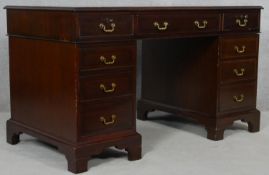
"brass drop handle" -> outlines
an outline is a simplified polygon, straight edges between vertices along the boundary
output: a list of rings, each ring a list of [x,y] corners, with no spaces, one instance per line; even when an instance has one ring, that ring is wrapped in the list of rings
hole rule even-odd
[[[161,25],[157,22],[155,21],[153,24],[155,28],[156,26],[159,31],[163,31],[167,30],[168,26],[168,22],[164,21],[161,28]]]
[[[247,52],[246,51],[246,47],[244,44],[241,48],[241,49],[237,46],[234,47],[235,51],[240,54]]]
[[[237,69],[233,69],[233,73],[234,72],[236,76],[240,77],[244,75],[245,71],[245,69],[243,68],[241,68],[240,71]]]
[[[107,29],[106,25],[102,23],[99,24],[100,29],[104,30],[103,31],[103,32],[110,33],[114,32],[116,25],[115,23],[111,23],[110,26],[112,28],[108,29]]]
[[[248,22],[248,19],[244,19],[242,22],[242,19],[236,19],[236,25],[237,23],[239,27],[246,27]]]
[[[204,24],[199,24],[201,23],[197,20],[195,21],[194,22],[195,26],[200,29],[205,29],[207,27],[208,21],[207,20],[203,20],[202,23]]]
[[[103,56],[100,56],[100,61],[107,65],[110,65],[115,63],[115,60],[118,58],[114,55],[111,56],[111,61],[107,61],[107,58]]]
[[[116,83],[111,83],[111,89],[107,89],[105,85],[104,84],[100,84],[100,86],[99,86],[101,90],[102,90],[106,93],[111,93],[115,91],[116,87]]]
[[[115,123],[116,121],[117,116],[114,114],[111,116],[111,120],[109,121],[107,121],[105,117],[100,117],[100,121],[105,125],[111,125]]]
[[[239,96],[233,96],[234,101],[239,103],[243,102],[245,97],[244,94],[242,94],[238,97]]]

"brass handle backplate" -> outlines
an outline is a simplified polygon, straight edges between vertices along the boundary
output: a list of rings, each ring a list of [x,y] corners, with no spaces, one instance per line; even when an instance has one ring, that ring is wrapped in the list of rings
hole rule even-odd
[[[248,19],[242,19],[244,20],[240,19],[236,19],[236,25],[237,23],[239,27],[246,27],[248,22]]]
[[[100,121],[105,125],[111,125],[115,123],[116,121],[117,116],[114,114],[111,116],[111,120],[109,121],[107,121],[105,117],[100,117]]]
[[[240,77],[244,75],[245,71],[245,69],[243,68],[241,68],[240,71],[237,69],[233,69],[233,73],[234,72],[236,76]]]
[[[104,84],[100,84],[100,86],[99,86],[101,90],[102,90],[106,93],[111,93],[115,91],[116,87],[116,83],[111,83],[111,89],[107,89],[105,85]]]
[[[202,23],[204,24],[199,24],[201,23],[197,20],[195,21],[194,22],[195,26],[200,29],[205,29],[207,27],[208,21],[207,20],[203,20]]]
[[[233,96],[234,101],[239,103],[243,102],[245,98],[244,94],[239,95],[241,96]]]
[[[115,23],[111,23],[110,26],[110,28],[107,28],[105,24],[101,23],[99,25],[100,29],[101,29],[104,31],[102,32],[111,33],[115,31],[116,24]]]
[[[241,48],[241,49],[237,46],[234,47],[235,51],[240,54],[247,52],[246,51],[246,47],[244,44]]]
[[[100,56],[100,61],[107,65],[110,65],[115,63],[115,60],[118,58],[114,55],[111,56],[111,61],[107,61],[107,58],[103,56]]]
[[[153,24],[156,28],[157,26],[157,28],[159,31],[163,31],[167,30],[168,26],[168,22],[164,21],[161,28],[161,25],[159,24],[160,23],[155,21]]]

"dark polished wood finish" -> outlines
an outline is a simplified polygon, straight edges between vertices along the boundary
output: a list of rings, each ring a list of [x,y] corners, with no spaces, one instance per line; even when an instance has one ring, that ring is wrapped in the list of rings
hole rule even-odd
[[[249,125],[249,132],[258,132],[260,125],[260,114],[256,107],[257,72],[260,22],[260,11],[262,7],[257,6],[241,7],[140,7],[129,8],[125,7],[96,8],[48,7],[36,7],[8,6],[7,11],[8,31],[10,46],[11,119],[7,121],[7,143],[16,144],[20,141],[19,137],[21,133],[26,133],[58,147],[60,151],[64,153],[68,162],[68,170],[75,173],[87,171],[87,162],[92,156],[100,153],[105,148],[113,146],[128,151],[128,160],[137,160],[141,158],[141,137],[136,131],[136,59],[137,53],[136,40],[142,39],[142,98],[138,101],[137,110],[137,117],[143,120],[147,118],[147,113],[154,110],[160,110],[173,113],[179,116],[193,119],[204,125],[208,133],[207,137],[212,140],[223,140],[224,130],[236,120],[241,120]]]

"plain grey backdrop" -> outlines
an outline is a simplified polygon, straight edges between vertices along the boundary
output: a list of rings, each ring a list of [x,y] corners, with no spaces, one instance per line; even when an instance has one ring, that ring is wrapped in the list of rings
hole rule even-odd
[[[266,8],[262,11],[261,28],[260,45],[260,49],[258,81],[258,96],[257,100],[258,108],[263,111],[269,110],[269,77],[268,79],[269,69],[267,68],[269,65],[269,61],[267,57],[269,56],[269,19],[269,1],[267,0],[202,0],[204,1],[198,0],[119,0],[121,1],[113,0],[0,0],[0,112],[9,112],[10,107],[9,104],[9,73],[8,50],[8,39],[6,35],[6,19],[5,10],[2,8],[7,5],[25,5],[48,6],[205,6],[240,5],[260,5]]]

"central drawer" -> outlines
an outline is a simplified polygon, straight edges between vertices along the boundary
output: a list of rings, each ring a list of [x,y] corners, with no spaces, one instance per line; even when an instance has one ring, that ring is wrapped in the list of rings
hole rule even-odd
[[[135,103],[134,97],[130,96],[126,96],[124,97],[118,97],[106,99],[91,101],[93,102],[84,102],[80,104],[81,130],[81,136],[86,136],[102,134],[107,134],[134,128],[135,126],[135,114],[134,101]]]
[[[198,14],[200,13],[193,14],[189,13],[191,14],[161,14],[163,15],[147,14],[139,15],[138,18],[138,33],[141,34],[165,34],[170,33],[168,34],[175,33],[193,33],[216,32],[220,31],[220,15],[216,13],[217,14]]]
[[[134,72],[131,70],[119,70],[115,71],[106,71],[103,73],[86,73],[86,75],[81,75],[80,80],[80,100],[89,100],[99,98],[108,97],[112,97],[122,95],[131,94],[135,93],[135,85]]]

